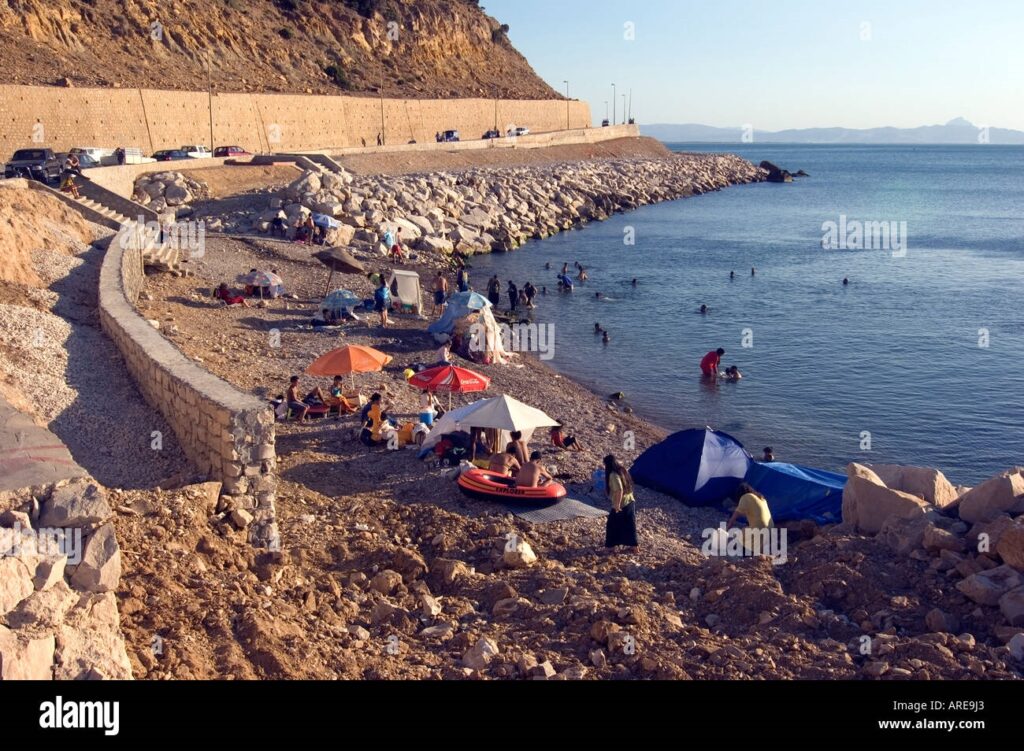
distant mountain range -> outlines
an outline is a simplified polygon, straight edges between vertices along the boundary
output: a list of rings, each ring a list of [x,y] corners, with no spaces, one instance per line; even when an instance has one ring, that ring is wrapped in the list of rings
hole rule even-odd
[[[913,128],[883,127],[866,129],[824,128],[791,129],[774,132],[750,129],[743,127],[723,128],[694,124],[658,124],[641,126],[642,134],[667,142],[758,143],[839,144],[974,144],[985,143],[1005,145],[1024,145],[1024,131],[976,126],[964,118],[957,118],[943,125],[924,126]]]

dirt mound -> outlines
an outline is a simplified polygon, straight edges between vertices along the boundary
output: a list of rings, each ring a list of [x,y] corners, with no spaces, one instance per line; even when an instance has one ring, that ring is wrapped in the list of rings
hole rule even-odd
[[[0,183],[0,256],[5,260],[0,266],[0,281],[35,287],[41,286],[43,281],[33,267],[31,252],[45,248],[72,255],[68,249],[69,243],[89,244],[95,239],[94,232],[86,221],[76,212],[54,197],[39,191],[22,189]]]
[[[187,90],[205,88],[209,70],[215,90],[334,94],[345,93],[376,93],[383,77],[386,96],[415,98],[496,96],[521,99],[551,99],[560,96],[541,80],[508,40],[506,27],[484,13],[475,0],[418,0],[414,3],[388,0],[288,0],[245,2],[182,0],[166,7],[144,0],[48,0],[44,2],[0,3],[0,62],[3,82],[19,84],[134,87]]]

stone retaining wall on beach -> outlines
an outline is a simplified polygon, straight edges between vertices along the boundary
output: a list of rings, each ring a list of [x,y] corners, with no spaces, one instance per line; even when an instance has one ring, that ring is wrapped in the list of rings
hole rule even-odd
[[[124,357],[127,366],[148,404],[160,411],[175,432],[183,451],[198,472],[213,480],[222,482],[225,493],[235,497],[234,508],[247,512],[236,517],[251,523],[249,537],[254,544],[273,546],[277,538],[274,503],[276,488],[275,418],[270,406],[240,391],[188,359],[138,313],[134,306],[145,285],[142,257],[145,238],[128,227],[112,239],[101,270],[99,300],[102,327]]]

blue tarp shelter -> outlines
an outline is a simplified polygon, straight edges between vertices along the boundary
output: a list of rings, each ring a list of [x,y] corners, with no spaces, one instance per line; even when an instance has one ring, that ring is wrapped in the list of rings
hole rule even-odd
[[[441,318],[428,327],[428,332],[436,337],[441,334],[451,334],[455,327],[456,322],[480,310],[491,307],[491,303],[488,299],[476,292],[465,292],[452,295],[447,299],[447,306]]]
[[[630,471],[636,483],[679,499],[689,506],[713,506],[728,498],[747,474],[752,462],[750,455],[737,440],[725,433],[706,428],[679,432],[649,449],[637,459]]]
[[[792,464],[780,463],[753,463],[747,473],[745,480],[766,498],[775,523],[807,519],[812,520],[819,524],[834,524],[842,521],[841,511],[843,490],[847,480],[846,475]]]

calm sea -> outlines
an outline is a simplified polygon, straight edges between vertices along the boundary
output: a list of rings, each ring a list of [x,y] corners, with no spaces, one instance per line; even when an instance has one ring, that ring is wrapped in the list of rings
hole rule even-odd
[[[766,158],[792,171],[804,169],[812,176],[790,185],[756,184],[638,210],[504,254],[476,259],[473,286],[483,290],[488,275],[548,286],[534,319],[556,324],[555,368],[603,393],[624,392],[638,413],[670,430],[709,425],[733,434],[756,456],[769,444],[779,459],[840,471],[849,461],[905,463],[942,468],[954,483],[970,484],[1024,462],[1024,147],[974,146],[671,145],[676,151],[730,151],[756,162]],[[895,233],[906,223],[905,249],[822,249],[823,225],[845,217],[848,233],[860,222],[886,222]],[[737,365],[746,377],[740,383],[702,384],[697,364],[708,349],[726,348],[725,365]],[[555,270],[577,261],[587,267],[591,279],[568,296],[556,293]],[[610,331],[607,347],[593,333],[595,321]],[[566,405],[536,405],[566,415]],[[710,316],[696,313],[702,303],[711,307]],[[635,233],[635,246],[624,243],[629,232]]]

